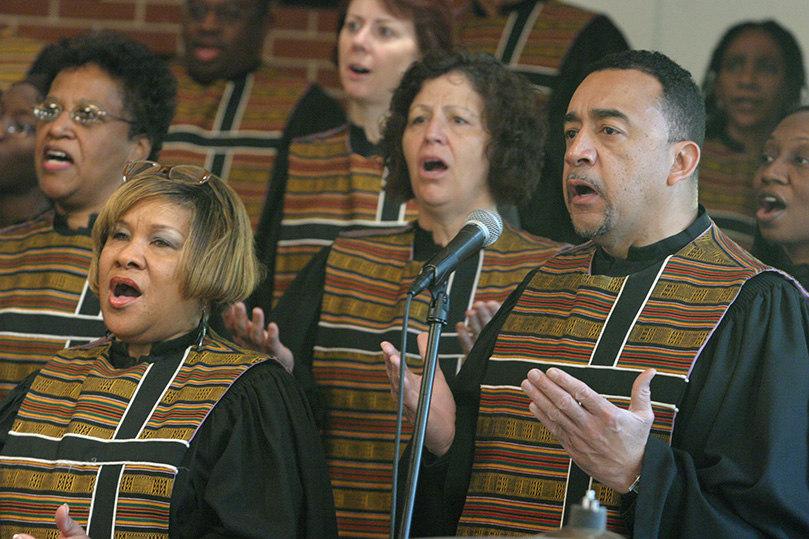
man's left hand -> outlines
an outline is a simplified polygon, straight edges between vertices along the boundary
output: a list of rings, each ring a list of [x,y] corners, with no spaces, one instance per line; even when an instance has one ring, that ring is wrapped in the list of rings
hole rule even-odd
[[[645,448],[654,418],[651,402],[650,382],[656,373],[655,369],[648,369],[639,375],[633,384],[629,408],[625,410],[614,405],[580,381],[559,369],[549,368],[545,374],[537,368],[531,370],[521,386],[531,400],[530,410],[557,439],[580,468],[594,478],[621,493],[626,493],[631,485],[640,474]]]

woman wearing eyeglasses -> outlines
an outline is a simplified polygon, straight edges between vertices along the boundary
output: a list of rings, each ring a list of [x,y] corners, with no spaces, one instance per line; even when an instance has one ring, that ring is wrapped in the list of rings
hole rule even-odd
[[[36,124],[34,160],[41,191],[53,202],[54,210],[30,222],[3,230],[0,234],[0,400],[17,383],[63,348],[89,342],[103,336],[105,330],[97,300],[88,287],[87,278],[91,255],[90,230],[94,219],[110,195],[121,183],[121,172],[125,162],[156,157],[174,111],[175,81],[167,67],[144,46],[116,34],[102,32],[83,35],[63,41],[42,51],[50,57],[46,71],[48,94],[35,108]]]
[[[164,167],[147,162],[134,164],[125,173],[126,183],[111,196],[95,223],[92,234],[93,256],[88,280],[98,296],[109,336],[92,344],[62,352],[19,385],[0,406],[0,536],[45,537],[60,532],[62,537],[171,537],[336,538],[336,526],[328,475],[311,412],[297,383],[279,362],[221,339],[206,327],[209,313],[248,296],[260,279],[247,210],[231,187],[197,166]]]

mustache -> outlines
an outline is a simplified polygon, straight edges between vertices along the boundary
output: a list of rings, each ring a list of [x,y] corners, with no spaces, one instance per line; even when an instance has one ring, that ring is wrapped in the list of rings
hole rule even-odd
[[[584,173],[572,171],[566,177],[566,181],[573,180],[577,180],[584,183],[587,187],[591,189],[601,197],[605,197],[603,186],[600,180],[591,177]],[[566,193],[570,193],[569,189],[565,189]]]

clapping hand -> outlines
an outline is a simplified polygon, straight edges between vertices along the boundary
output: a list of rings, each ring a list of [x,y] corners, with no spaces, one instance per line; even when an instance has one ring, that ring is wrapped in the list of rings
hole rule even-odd
[[[245,304],[241,302],[232,306],[222,314],[226,328],[230,331],[233,338],[236,343],[259,352],[275,357],[291,372],[294,367],[294,358],[292,352],[280,340],[280,332],[276,323],[270,321],[265,330],[264,323],[264,311],[256,306],[252,311],[253,316],[252,320],[248,317]]]
[[[642,372],[633,383],[629,409],[619,408],[601,396],[585,384],[560,369],[549,368],[545,374],[538,369],[532,369],[522,384],[522,388],[532,401],[528,408],[556,438],[580,468],[592,477],[621,493],[625,493],[640,474],[645,448],[654,418],[651,402],[650,383],[655,374],[655,369],[648,369]]]
[[[448,451],[454,439],[455,433],[455,401],[441,369],[436,368],[424,445],[427,449],[436,456],[441,456]],[[414,373],[405,365],[404,396],[404,413],[411,422],[415,421],[422,377]],[[381,345],[385,358],[387,374],[392,384],[391,393],[395,402],[398,401],[400,367],[401,355],[391,343],[384,341]],[[420,353],[423,359],[426,352],[428,333],[424,332],[418,336],[418,344]]]

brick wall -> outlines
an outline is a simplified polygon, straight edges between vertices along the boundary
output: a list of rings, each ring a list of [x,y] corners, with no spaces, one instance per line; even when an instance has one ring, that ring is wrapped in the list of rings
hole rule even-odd
[[[92,29],[111,29],[121,31],[151,47],[154,52],[162,56],[171,56],[179,51],[179,25],[182,0],[0,0],[0,30],[5,37],[9,35],[52,41]],[[265,57],[268,62],[296,69],[312,81],[316,80],[333,89],[339,86],[330,58],[335,40],[336,13],[333,8],[279,7],[274,8],[274,27],[265,44]]]

